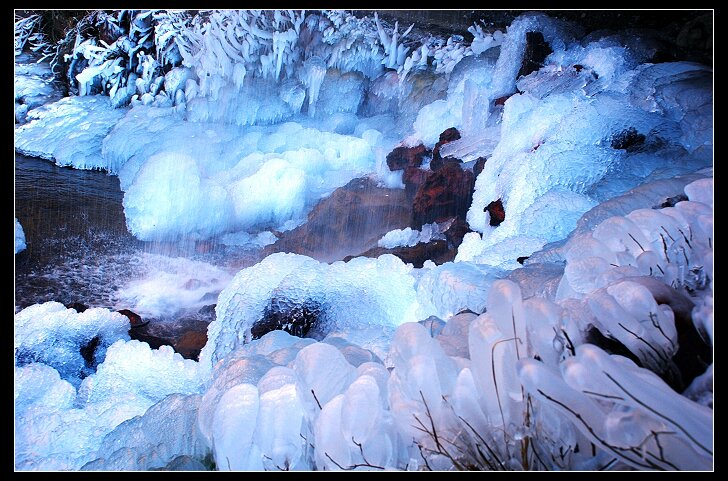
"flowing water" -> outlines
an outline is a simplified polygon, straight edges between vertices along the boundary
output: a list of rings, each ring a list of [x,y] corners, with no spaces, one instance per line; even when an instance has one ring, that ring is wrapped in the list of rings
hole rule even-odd
[[[211,242],[182,241],[171,243],[137,241],[127,230],[118,178],[101,172],[61,168],[48,161],[15,155],[15,213],[25,232],[27,249],[15,255],[15,312],[27,306],[52,300],[67,304],[79,302],[91,307],[128,308],[148,319],[170,321],[215,303],[218,293],[238,270],[259,261],[260,251]]]

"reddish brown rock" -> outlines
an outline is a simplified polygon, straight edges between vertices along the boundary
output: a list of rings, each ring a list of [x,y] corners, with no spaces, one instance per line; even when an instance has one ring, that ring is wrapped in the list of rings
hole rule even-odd
[[[405,192],[408,199],[413,199],[417,191],[433,173],[430,169],[426,170],[416,167],[405,167],[403,175],[403,182],[405,186]]]
[[[462,169],[459,164],[448,164],[432,174],[418,190],[414,199],[413,207],[412,228],[419,228],[424,224],[434,222],[441,222],[453,217],[465,218],[467,211],[471,204],[474,185],[474,177],[471,171]]]
[[[80,302],[72,302],[74,303],[66,304],[65,306],[66,308],[75,310],[79,313],[81,313],[88,309],[88,306]]]
[[[379,239],[389,231],[409,226],[412,214],[412,200],[408,199],[404,190],[378,187],[375,181],[368,178],[359,178],[336,190],[328,197],[320,201],[310,212],[306,223],[292,230],[283,233],[277,242],[264,248],[263,255],[267,255],[277,252],[292,252],[306,255],[325,262],[331,262],[342,259],[348,255],[354,255],[376,246]]]
[[[438,144],[441,145],[457,140],[461,138],[461,133],[454,127],[452,127],[447,129],[440,134]]]
[[[365,257],[376,258],[384,254],[391,254],[396,256],[406,263],[410,263],[416,268],[422,268],[425,261],[431,260],[438,265],[455,260],[457,250],[448,247],[448,242],[443,240],[437,240],[427,243],[419,243],[412,247],[402,246],[390,248],[375,247],[359,255]],[[348,256],[343,260],[347,262],[357,256]]]
[[[454,127],[452,127],[447,129],[440,134],[439,139],[432,151],[432,160],[429,167],[433,170],[437,170],[443,166],[440,150],[442,146],[453,141],[461,138],[459,131]]]
[[[125,316],[129,319],[130,324],[130,328],[138,328],[147,325],[149,321],[145,321],[137,314],[127,309],[117,310],[117,312]]]
[[[198,360],[200,352],[207,342],[207,331],[188,331],[182,335],[178,341],[173,346],[176,352],[177,352],[185,358],[188,359]]]
[[[422,165],[424,157],[432,153],[421,144],[414,147],[405,147],[403,146],[397,147],[387,155],[386,160],[388,166],[391,171],[403,170],[408,167],[418,167]]]
[[[490,203],[483,209],[490,214],[490,226],[498,226],[504,221],[505,217],[505,213],[502,201],[499,199]]]
[[[487,158],[483,157],[479,157],[476,161],[473,167],[473,172],[475,177],[476,177],[483,171]]]
[[[494,104],[495,106],[501,105],[501,106],[505,104],[505,102],[514,94],[508,94],[495,99]]]
[[[462,162],[461,160],[453,157],[447,157],[443,158],[438,156],[437,158],[433,157],[432,161],[430,163],[430,169],[433,171],[437,171],[444,167],[447,164],[461,164]]]

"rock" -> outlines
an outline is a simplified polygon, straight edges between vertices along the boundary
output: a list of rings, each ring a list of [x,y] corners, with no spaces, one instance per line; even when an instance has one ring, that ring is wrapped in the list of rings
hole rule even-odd
[[[526,46],[520,70],[517,75],[517,78],[531,73],[540,69],[544,64],[545,59],[553,52],[550,46],[545,40],[542,32],[526,32]]]
[[[217,304],[210,304],[202,307],[198,310],[198,314],[205,320],[210,321],[214,321],[216,318],[216,313],[215,309]]]
[[[426,170],[416,167],[405,167],[403,175],[403,182],[405,185],[405,192],[408,199],[413,199],[417,191],[433,173],[430,169]]]
[[[611,145],[612,149],[625,150],[630,153],[639,151],[645,144],[646,136],[637,132],[636,128],[630,127],[630,128],[616,134],[611,138]]]
[[[442,132],[439,137],[439,141],[438,141],[433,149],[432,153],[433,157],[430,166],[432,170],[437,170],[434,168],[441,168],[440,162],[442,159],[440,155],[440,150],[442,146],[448,143],[461,138],[459,131],[455,127],[451,127]],[[433,167],[433,162],[435,166]]]
[[[430,260],[439,265],[448,262],[453,261],[458,250],[449,248],[447,240],[436,240],[428,243],[419,243],[414,246],[409,247],[401,246],[393,248],[385,248],[379,247],[373,248],[359,255],[366,257],[376,258],[384,254],[391,254],[396,256],[406,263],[410,263],[416,268],[422,268],[425,261]],[[348,256],[343,261],[348,261],[357,256]]]
[[[173,346],[174,342],[169,336],[161,335],[148,323],[133,329],[130,329],[129,334],[131,339],[147,343],[151,349],[158,349],[160,346],[165,345]]]
[[[95,360],[96,350],[100,342],[99,336],[94,336],[89,342],[82,346],[81,346],[79,351],[83,358],[87,367],[93,368],[95,364]]]
[[[199,360],[199,356],[200,352],[207,342],[207,331],[189,331],[184,333],[178,341],[173,346],[174,350],[184,357],[186,359]]]
[[[504,221],[505,217],[505,213],[503,205],[501,199],[489,203],[483,210],[490,214],[490,222],[489,222],[491,226],[498,226]]]
[[[322,308],[318,303],[311,301],[301,304],[292,304],[284,299],[272,299],[264,311],[263,318],[253,324],[251,328],[252,339],[258,339],[269,332],[276,330],[282,330],[294,336],[301,337],[314,337],[323,339],[325,336],[319,336],[316,327],[320,327],[320,322],[323,318],[323,312]],[[312,336],[307,335],[311,333],[316,335]]]
[[[455,217],[451,219],[451,224],[442,231],[451,247],[457,248],[461,244],[465,234],[471,231],[468,223],[460,217]]]
[[[432,153],[421,144],[420,145],[413,147],[398,146],[387,155],[386,160],[388,166],[391,171],[403,170],[407,167],[418,167],[422,165],[424,157]]]
[[[505,103],[513,94],[509,94],[502,96],[494,100],[494,105],[497,106],[503,106]]]
[[[481,157],[476,160],[474,165],[473,168],[473,173],[476,178],[483,171],[487,158],[483,157]]]
[[[168,463],[162,470],[169,471],[208,471],[204,464],[192,457],[188,455],[180,455]]]
[[[117,310],[117,312],[125,316],[129,319],[130,323],[130,328],[138,328],[147,325],[150,321],[145,321],[137,314],[127,309]]]
[[[663,202],[658,205],[651,207],[654,209],[659,209],[669,207],[674,207],[678,202],[685,201],[689,200],[685,194],[679,194],[672,197],[667,197]]]
[[[448,164],[461,164],[462,162],[461,160],[453,157],[447,157],[443,158],[438,155],[438,157],[433,159],[430,163],[430,168],[433,172],[439,170],[443,167]]]
[[[88,309],[88,306],[82,303],[78,302],[75,302],[68,304],[64,307],[75,310],[79,313],[81,313]]]
[[[277,252],[291,252],[306,255],[324,262],[331,262],[342,259],[348,255],[354,255],[376,246],[379,239],[390,230],[405,228],[409,225],[412,214],[412,201],[408,200],[404,190],[378,187],[375,181],[365,177],[353,180],[343,187],[337,189],[328,197],[320,201],[311,211],[305,224],[285,233],[273,244],[266,247],[263,251],[264,256]]]
[[[451,217],[460,217],[464,219],[471,203],[474,184],[474,176],[471,171],[462,169],[459,164],[449,163],[434,173],[419,187],[414,199],[413,206],[412,227],[419,229],[424,223],[441,222]]]

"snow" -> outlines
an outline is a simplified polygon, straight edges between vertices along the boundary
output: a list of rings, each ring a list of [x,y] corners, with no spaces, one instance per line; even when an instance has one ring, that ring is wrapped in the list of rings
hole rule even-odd
[[[26,244],[26,239],[25,234],[21,225],[17,218],[15,218],[15,237],[14,244],[15,254],[16,254],[26,249],[27,245]]]

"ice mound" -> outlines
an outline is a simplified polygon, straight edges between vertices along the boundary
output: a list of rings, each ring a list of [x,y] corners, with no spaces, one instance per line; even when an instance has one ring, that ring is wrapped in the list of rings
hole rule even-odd
[[[200,363],[208,369],[237,346],[250,341],[254,335],[253,328],[266,318],[278,316],[282,328],[298,319],[313,319],[313,325],[306,326],[305,330],[312,329],[309,335],[323,336],[330,331],[341,330],[353,331],[370,328],[374,331],[369,343],[374,343],[403,322],[416,321],[417,299],[412,268],[392,255],[384,255],[376,259],[356,258],[347,263],[339,261],[329,265],[301,255],[278,253],[270,256],[254,266],[240,271],[220,294],[216,308],[217,318],[208,328],[208,342],[200,356]]]
[[[41,362],[58,370],[63,378],[75,386],[79,385],[82,379],[95,371],[97,365],[104,361],[107,350],[115,341],[128,339],[129,321],[124,315],[101,308],[90,308],[80,314],[73,309],[67,309],[63,304],[53,301],[30,306],[17,313],[14,320],[15,332],[14,337],[15,359],[17,366],[35,362]]]
[[[368,461],[395,467],[397,435],[387,409],[386,381],[388,373],[385,367],[377,362],[365,361],[356,367],[346,360],[352,346],[340,341],[324,342],[295,338],[282,331],[273,331],[232,352],[218,362],[213,372],[212,383],[202,399],[197,424],[220,470],[288,470],[335,469],[336,463],[347,466],[364,456]],[[292,350],[283,365],[272,360],[283,361],[278,352]],[[349,408],[342,411],[342,402]]]
[[[31,121],[15,129],[15,150],[21,154],[51,160],[60,166],[70,166],[81,169],[101,169],[105,168],[101,153],[101,141],[126,112],[124,109],[114,109],[107,96],[96,95],[80,97],[66,97],[53,103],[42,106],[29,112],[28,117]]]
[[[564,276],[559,287],[557,298],[563,299],[571,297],[580,298],[598,289],[605,288],[620,278],[630,275],[652,276],[673,287],[704,291],[713,280],[713,209],[703,202],[712,203],[712,179],[698,179],[685,186],[685,192],[704,202],[687,200],[659,209],[637,209],[623,216],[612,216],[600,222],[592,231],[570,238],[563,249],[567,263]]]
[[[151,107],[134,107],[104,141],[103,153],[111,170],[118,171],[122,189],[126,192],[124,202],[127,224],[131,232],[141,240],[172,239],[187,235],[204,238],[236,231],[283,227],[286,222],[303,220],[308,210],[319,198],[327,195],[353,178],[373,171],[375,164],[374,146],[364,138],[323,131],[291,122],[269,127],[241,127],[210,123],[183,121],[175,114]],[[134,132],[135,142],[127,142],[130,130]]]
[[[526,390],[538,400],[540,406],[545,404],[573,423],[584,436],[600,448],[616,454],[620,460],[635,469],[710,470],[713,463],[713,411],[676,393],[653,373],[620,356],[607,354],[596,346],[584,345],[576,348],[576,355],[561,364],[561,374],[532,359],[519,361],[518,374]]]
[[[505,104],[501,129],[504,134],[477,179],[473,203],[468,213],[470,227],[483,234],[478,248],[467,247],[468,256],[458,259],[476,259],[480,253],[489,252],[501,242],[513,236],[531,237],[547,243],[565,237],[574,227],[580,216],[600,201],[619,195],[647,180],[654,180],[691,172],[706,166],[711,161],[688,153],[693,147],[684,142],[686,128],[675,122],[676,114],[656,109],[645,111],[641,105],[633,105],[623,93],[605,92],[590,98],[578,93],[553,94],[539,100],[527,92],[511,97]],[[676,89],[670,91],[682,100],[672,102],[671,109],[682,109],[682,122],[689,121],[696,128],[712,118],[687,105],[690,88]],[[490,216],[485,208],[491,201],[502,200],[506,214],[505,219],[497,228],[489,225]],[[671,71],[697,71],[704,73],[701,69],[676,63]],[[512,259],[495,256],[494,264],[515,267]],[[691,87],[708,96],[710,92],[696,83]],[[467,240],[474,243],[475,237],[471,236]]]
[[[96,454],[98,458],[81,466],[81,471],[143,471],[164,468],[173,460],[179,456],[188,456],[201,460],[207,452],[196,431],[197,414],[201,398],[199,394],[189,395],[171,394],[147,409],[143,415],[134,417],[120,424],[103,438]]]
[[[442,319],[447,319],[464,310],[469,310],[479,314],[484,310],[488,292],[493,281],[505,275],[503,271],[467,262],[449,262],[423,271],[417,285],[417,295],[423,313],[429,315],[433,314]],[[421,318],[428,317],[424,314]]]
[[[197,371],[197,363],[184,359],[167,345],[153,352],[146,343],[119,340],[108,348],[106,358],[97,371],[84,379],[77,392],[71,384],[61,379],[57,371],[45,365],[33,364],[15,368],[15,437],[16,441],[15,462],[16,470],[76,470],[100,457],[105,458],[109,464],[95,464],[96,468],[159,466],[159,459],[174,451],[195,450],[199,444],[186,428],[195,417],[196,404],[187,400],[189,396],[176,395],[163,401],[163,405],[138,420],[133,420],[114,431],[123,422],[144,414],[148,408],[174,393],[197,394],[202,388]],[[133,447],[143,448],[145,441],[152,451],[136,452],[140,456],[134,460]],[[139,434],[139,427],[147,428],[146,438]],[[142,441],[139,445],[126,445],[129,440]],[[169,427],[169,431],[158,429],[162,423]],[[110,437],[104,442],[105,436],[110,433]]]
[[[21,225],[17,218],[15,218],[15,232],[14,249],[16,254],[22,251],[27,247],[26,242],[25,234]]]

